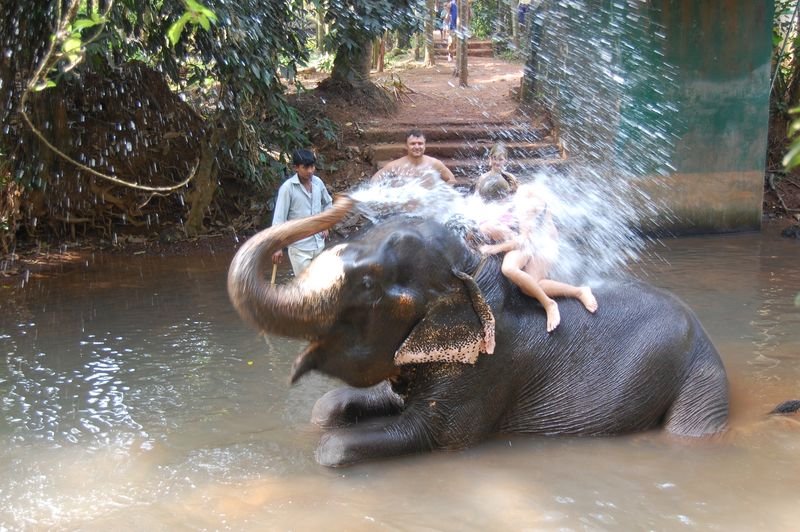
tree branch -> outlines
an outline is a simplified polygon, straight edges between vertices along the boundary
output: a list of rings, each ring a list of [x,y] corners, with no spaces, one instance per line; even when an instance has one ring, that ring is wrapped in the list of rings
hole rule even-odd
[[[26,86],[20,100],[20,113],[25,122],[36,137],[47,147],[63,159],[92,175],[125,187],[152,192],[170,192],[186,186],[195,176],[200,160],[196,159],[189,177],[174,186],[153,187],[127,181],[105,174],[87,166],[74,159],[51,143],[32,122],[25,109],[29,95],[38,85],[43,77],[58,60],[54,55],[56,47],[63,40],[63,36],[69,23],[75,17],[81,0],[72,0],[66,16],[61,20],[61,3],[56,1],[59,19],[56,33],[51,41],[49,49],[40,62],[38,67],[33,76]],[[107,6],[104,18],[107,17],[113,5],[113,0]]]

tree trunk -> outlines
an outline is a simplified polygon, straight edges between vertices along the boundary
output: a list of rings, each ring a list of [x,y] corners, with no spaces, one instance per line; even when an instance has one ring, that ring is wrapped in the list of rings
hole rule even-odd
[[[426,16],[424,28],[425,47],[424,66],[429,67],[435,65],[434,35],[435,28],[434,21],[437,14],[435,10],[435,0],[426,0]]]
[[[784,103],[790,108],[797,106],[800,101],[798,97],[800,93],[800,53],[796,53],[791,63],[791,76],[788,80],[786,90],[784,97]]]
[[[372,49],[372,41],[368,38],[363,41],[354,50],[342,45],[337,50],[331,75],[331,79],[336,82],[355,83],[368,81],[370,72]]]
[[[16,237],[19,221],[22,217],[21,208],[21,203],[22,189],[10,177],[1,166],[0,169],[0,247],[5,255],[13,248]]]
[[[377,38],[372,41],[371,56],[371,70],[377,70],[379,58],[380,50],[380,39]]]
[[[511,0],[511,13],[512,35],[512,41],[515,49],[519,50],[520,40],[519,13],[519,4],[518,0]]]
[[[386,43],[387,41],[386,34],[373,43],[373,47],[377,47],[377,51],[374,55],[376,59],[375,63],[375,67],[376,71],[380,73],[384,72],[385,66]]]
[[[468,0],[459,0],[458,26],[460,34],[458,48],[458,57],[459,85],[462,87],[468,87],[468,47],[467,43],[469,23]]]
[[[498,16],[502,29],[502,39],[505,44],[509,46],[512,42],[514,29],[514,20],[515,16],[512,12],[512,0],[502,0],[502,9],[498,12]]]
[[[411,36],[405,27],[399,28],[396,33],[397,37],[396,36],[397,47],[402,50],[410,49],[411,43]]]
[[[323,51],[323,45],[322,43],[326,34],[326,30],[324,20],[324,11],[320,6],[316,11],[316,51]]]
[[[495,21],[495,33],[500,36],[504,35],[506,31],[506,16],[507,12],[506,3],[509,0],[498,0],[497,5],[497,15]]]
[[[538,57],[540,49],[543,29],[543,24],[539,17],[537,16],[540,12],[541,7],[528,11],[529,21],[526,26],[529,29],[525,38],[528,43],[527,47],[529,48],[528,55],[524,68],[521,82],[520,99],[521,103],[532,103],[536,96],[538,88],[537,76],[539,75],[538,63]]]
[[[220,143],[223,129],[213,124],[210,132],[201,143],[200,160],[192,183],[194,187],[188,195],[188,200],[190,207],[185,226],[187,236],[191,237],[199,234],[204,230],[203,222],[208,206],[210,205],[217,187],[217,178],[218,167],[216,163],[216,157]]]

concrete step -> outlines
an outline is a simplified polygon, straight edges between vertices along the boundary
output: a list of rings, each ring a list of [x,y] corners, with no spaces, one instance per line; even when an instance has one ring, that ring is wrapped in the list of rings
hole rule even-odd
[[[489,49],[488,50],[480,49],[475,50],[471,49],[468,52],[468,57],[493,57],[493,50]],[[446,49],[436,49],[434,56],[439,58],[448,56]],[[456,54],[451,54],[454,56]]]
[[[447,158],[458,159],[475,159],[484,160],[488,158],[488,153],[495,141],[484,139],[471,140],[451,140],[435,141],[426,143],[425,154],[441,159]],[[508,150],[510,159],[545,158],[554,158],[560,156],[560,150],[554,142],[537,142],[517,141],[505,143]],[[406,144],[397,142],[377,144],[370,146],[370,160],[375,161],[396,159],[406,154]]]
[[[542,126],[533,126],[523,123],[513,123],[498,121],[483,123],[478,125],[459,123],[441,123],[434,126],[422,126],[418,128],[424,133],[428,144],[439,141],[464,140],[488,141],[492,142],[501,140],[505,142],[553,142],[550,128]],[[415,124],[396,123],[391,127],[382,127],[365,128],[363,136],[367,144],[394,143],[405,144],[407,134],[410,129],[419,127]]]
[[[493,44],[491,40],[486,40],[478,41],[470,40],[467,44],[470,51],[475,50],[486,50],[484,49],[493,50]],[[444,49],[448,46],[446,41],[434,41],[434,49]]]

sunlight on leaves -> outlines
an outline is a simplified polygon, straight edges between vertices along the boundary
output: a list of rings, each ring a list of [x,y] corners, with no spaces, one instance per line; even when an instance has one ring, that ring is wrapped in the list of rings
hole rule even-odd
[[[184,4],[187,10],[176,22],[171,25],[167,33],[167,37],[171,45],[175,46],[179,40],[187,24],[194,26],[199,26],[206,31],[210,31],[212,23],[216,24],[218,19],[216,15],[213,11],[194,0],[184,0]]]
[[[788,171],[800,165],[800,137],[797,136],[800,131],[800,118],[797,118],[789,124],[787,136],[792,141],[787,152],[782,161],[784,166]],[[800,111],[800,107],[795,107],[789,111],[790,114],[797,115]]]

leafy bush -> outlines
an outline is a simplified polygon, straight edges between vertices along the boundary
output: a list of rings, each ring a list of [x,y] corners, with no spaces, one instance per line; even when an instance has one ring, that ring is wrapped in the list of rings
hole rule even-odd
[[[796,117],[788,125],[787,137],[789,145],[782,159],[782,163],[787,171],[800,166],[800,118],[796,118],[800,112],[797,99],[800,92],[800,73],[798,69],[800,65],[797,55],[800,44],[800,33],[795,25],[795,18],[797,7],[797,0],[776,0],[773,22],[773,54],[774,60],[773,89],[770,102],[773,106],[773,117],[781,117],[788,121],[790,116]]]
[[[470,21],[470,28],[471,32],[475,37],[482,38],[488,38],[492,36],[495,29],[495,25],[498,15],[498,5],[497,1],[489,0],[476,0],[472,5],[472,18]]]

